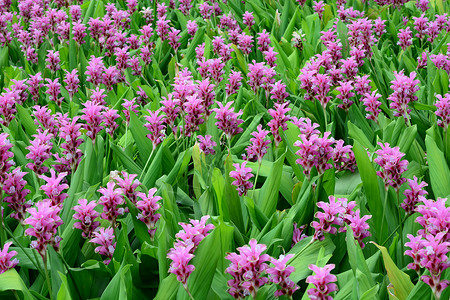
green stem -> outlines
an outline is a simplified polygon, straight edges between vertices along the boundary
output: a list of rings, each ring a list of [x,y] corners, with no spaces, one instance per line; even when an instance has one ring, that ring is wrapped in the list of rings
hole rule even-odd
[[[258,167],[255,179],[255,182],[253,188],[252,197],[255,198],[255,188],[256,190],[257,181],[258,179],[261,166],[261,161],[258,161]],[[253,199],[255,200],[257,199]]]
[[[3,217],[2,204],[3,206],[2,191],[2,184],[0,184],[0,241],[2,248],[6,241],[6,235],[4,231]]]
[[[10,229],[5,226],[4,228],[5,230],[11,237],[14,241],[14,244],[18,246],[27,257],[33,264],[40,273],[42,273],[42,271],[39,266],[37,262],[35,262],[27,252],[25,249],[16,238],[13,234]]]
[[[449,151],[448,146],[448,129],[443,131],[444,135],[444,155],[447,162],[448,164],[449,162],[449,158],[450,158],[448,154]]]
[[[389,187],[386,188],[386,189],[384,205],[383,206],[383,218],[381,228],[380,237],[383,233],[383,231],[385,222],[387,222],[385,217],[387,202],[389,191]]]
[[[402,225],[403,227],[403,225],[410,215],[408,215],[402,220],[401,224],[399,224],[396,228],[381,245],[384,246],[397,231]]]
[[[154,148],[153,148],[151,153],[150,154],[144,167],[140,176],[138,180],[141,181],[141,179],[143,175],[144,174],[147,167],[150,161],[154,151]]]
[[[401,222],[399,228],[400,241],[400,245],[401,251],[400,260],[403,266],[403,255],[404,251],[403,234],[403,227]],[[398,212],[398,219],[400,223],[401,217],[401,210],[400,203],[399,190],[397,190],[397,200],[398,208],[397,206]]]
[[[191,300],[195,300],[191,293],[190,292],[188,288],[187,283],[186,284],[182,284],[185,290],[189,296],[189,297]]]
[[[47,283],[49,294],[51,300],[53,299],[52,291],[50,279],[47,264],[47,253],[44,253],[46,254],[42,257],[43,259],[44,266],[45,276]]]

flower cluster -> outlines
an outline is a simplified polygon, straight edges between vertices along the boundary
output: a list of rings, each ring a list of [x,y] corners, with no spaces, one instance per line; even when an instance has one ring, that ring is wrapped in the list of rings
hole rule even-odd
[[[78,204],[72,208],[77,212],[73,215],[73,219],[77,220],[80,222],[75,222],[73,226],[75,228],[82,230],[82,236],[85,238],[92,238],[94,232],[100,224],[100,222],[94,220],[100,215],[95,209],[97,205],[95,200],[91,201],[88,203],[87,199],[78,199]]]
[[[162,199],[160,196],[155,196],[156,188],[151,188],[147,194],[140,192],[136,195],[142,200],[136,201],[136,206],[140,211],[137,217],[140,221],[144,222],[147,226],[150,237],[153,239],[156,231],[156,224],[159,219],[161,215],[156,213],[160,207],[159,201]]]
[[[384,146],[380,141],[379,144],[381,148],[375,152],[379,156],[373,160],[383,169],[381,171],[377,171],[377,175],[383,179],[385,185],[386,191],[390,185],[397,191],[398,191],[400,187],[407,180],[402,177],[402,173],[407,170],[408,162],[407,160],[402,160],[402,158],[405,154],[400,152],[400,147],[390,147],[389,143],[385,143]]]
[[[101,245],[95,248],[95,252],[108,258],[104,260],[104,264],[108,265],[111,261],[116,247],[116,242],[112,243],[115,237],[114,234],[114,229],[111,227],[105,228],[101,227],[92,233],[93,238],[89,242]]]
[[[235,186],[236,186],[236,190],[238,191],[239,196],[241,196],[246,195],[247,191],[253,187],[253,184],[248,180],[253,177],[252,170],[251,168],[247,167],[246,168],[247,161],[244,161],[241,165],[237,164],[232,164],[235,168],[235,170],[230,172],[229,176],[235,179],[231,184]]]
[[[310,299],[317,300],[330,300],[334,299],[328,295],[338,290],[337,284],[332,283],[337,281],[337,277],[331,274],[331,270],[335,269],[335,264],[330,264],[326,265],[322,268],[312,264],[307,267],[316,274],[307,277],[306,282],[314,285],[314,288],[308,289],[307,293]]]
[[[1,274],[5,272],[10,269],[14,268],[18,263],[19,262],[16,258],[12,259],[13,257],[17,255],[17,251],[10,251],[8,252],[10,246],[11,246],[12,242],[8,242],[4,244],[3,249],[0,248],[0,274]]]

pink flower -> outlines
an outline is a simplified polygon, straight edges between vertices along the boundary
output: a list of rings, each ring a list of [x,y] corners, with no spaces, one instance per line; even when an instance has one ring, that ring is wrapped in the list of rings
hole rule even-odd
[[[110,227],[106,228],[106,229],[102,227],[93,232],[93,237],[89,242],[94,243],[101,245],[95,248],[95,252],[108,258],[104,261],[104,264],[108,265],[112,259],[115,249],[116,245],[113,241],[115,237],[114,234],[114,229]]]
[[[193,38],[193,37],[197,31],[198,30],[198,26],[195,20],[188,20],[187,23],[187,31],[190,36],[191,34],[191,38]]]
[[[320,19],[324,18],[323,17],[323,13],[325,9],[324,6],[324,2],[322,1],[315,1],[312,3],[314,3],[313,7],[314,11],[318,14]]]
[[[247,161],[244,161],[241,165],[237,164],[233,164],[234,168],[235,166],[235,171],[231,171],[228,175],[236,180],[231,183],[234,187],[235,185],[240,197],[246,194],[248,190],[252,188],[253,184],[249,181],[247,181],[255,175],[251,174],[252,169],[248,167],[246,167]]]
[[[303,225],[299,227],[297,227],[297,223],[295,223],[293,224],[294,228],[293,233],[293,238],[291,247],[292,247],[296,244],[302,240],[308,236],[304,233],[305,228],[306,230],[307,225]]]
[[[136,204],[138,194],[137,189],[141,184],[139,180],[135,179],[137,176],[137,174],[129,174],[125,171],[122,171],[116,176],[112,178],[115,180],[125,196],[134,204]]]
[[[226,93],[227,97],[228,97],[233,94],[237,93],[237,92],[239,88],[242,84],[242,82],[241,82],[243,78],[241,72],[232,70],[231,71],[228,78],[229,82],[230,83],[226,84]]]
[[[11,216],[16,219],[20,222],[22,222],[26,213],[26,209],[31,206],[32,202],[26,200],[26,196],[30,193],[30,190],[24,188],[27,183],[23,178],[26,172],[21,172],[20,166],[5,175],[6,177],[3,183],[3,190],[7,196],[4,199],[5,202],[10,203],[8,205],[13,211]]]
[[[98,57],[92,56],[88,63],[85,74],[87,76],[86,81],[91,82],[94,86],[98,86],[102,81],[102,73],[104,72],[105,68],[104,64],[102,60],[102,57]]]
[[[369,231],[369,226],[366,221],[372,217],[371,215],[367,215],[360,217],[360,211],[359,209],[355,211],[357,212],[352,213],[345,216],[345,221],[350,225],[348,226],[352,229],[355,240],[358,241],[359,244],[362,249],[366,246],[362,240],[372,234]]]
[[[9,247],[11,246],[12,242],[7,242],[6,244],[5,242],[3,249],[0,248],[0,274],[1,274],[13,268],[17,265],[19,261],[16,258],[12,259],[13,257],[17,255],[17,251],[12,251],[8,252]]]
[[[332,283],[337,281],[337,277],[329,272],[335,268],[335,264],[330,264],[326,265],[322,268],[321,268],[312,264],[307,267],[315,273],[315,275],[311,275],[307,277],[306,282],[314,285],[315,287],[308,290],[307,293],[311,300],[332,300],[332,297],[328,295],[338,290],[337,284]]]
[[[206,155],[209,154],[215,154],[215,149],[213,148],[217,145],[215,141],[213,140],[211,135],[207,135],[203,136],[201,135],[197,135],[197,137],[199,141],[199,146],[200,150],[204,152]]]
[[[64,182],[67,174],[66,172],[60,173],[56,176],[55,169],[50,169],[51,178],[44,175],[40,175],[39,178],[43,179],[47,184],[40,186],[41,190],[43,190],[46,195],[50,200],[52,205],[54,206],[58,205],[61,206],[64,200],[68,197],[68,193],[62,193],[62,191],[69,188],[68,184],[60,182]]]
[[[356,171],[356,162],[354,154],[352,150],[351,151],[352,147],[353,146],[349,145],[344,146],[344,141],[342,140],[337,140],[335,146],[333,153],[333,156],[334,166],[337,171],[341,171],[348,170],[352,172]]]
[[[450,207],[446,207],[446,198],[438,198],[436,201],[424,199],[422,199],[423,205],[416,206],[416,212],[420,213],[422,216],[417,217],[416,222],[420,224],[424,229],[420,229],[417,233],[425,237],[429,234],[436,235],[441,232],[445,232],[444,240],[450,240],[450,224],[448,221],[450,218]]]
[[[83,114],[80,118],[86,122],[85,126],[86,132],[87,137],[91,138],[92,142],[95,143],[96,137],[97,135],[103,128],[102,124],[103,120],[103,114],[101,113],[104,108],[104,106],[93,101],[87,101],[83,103],[84,107],[82,110]]]
[[[3,183],[7,174],[12,166],[14,165],[14,161],[11,158],[15,155],[10,151],[9,151],[13,146],[13,145],[8,138],[10,136],[6,133],[0,133],[0,183]]]
[[[136,207],[141,211],[137,216],[138,219],[146,224],[147,226],[150,237],[153,239],[156,232],[156,224],[159,219],[161,215],[157,213],[157,212],[160,207],[159,201],[163,199],[159,196],[155,196],[156,188],[149,189],[148,196],[144,193],[137,193],[137,196],[143,200],[136,201]]]
[[[349,99],[355,96],[355,93],[351,91],[353,91],[353,81],[349,80],[344,82],[339,82],[339,84],[336,88],[336,90],[341,93],[335,97],[339,99],[343,102],[337,106],[342,109],[343,109],[347,112],[352,104],[355,103]]]
[[[295,270],[295,268],[287,265],[287,262],[295,255],[291,254],[286,255],[280,255],[278,260],[273,258],[272,257],[270,261],[274,266],[266,269],[266,272],[269,276],[269,281],[282,287],[275,292],[275,297],[278,297],[284,295],[291,297],[295,291],[299,289],[299,286],[294,283],[289,277]]]
[[[80,221],[73,224],[73,228],[76,228],[82,230],[82,236],[89,239],[92,238],[94,232],[100,224],[100,222],[95,220],[100,214],[94,209],[97,205],[96,201],[94,200],[88,203],[87,199],[78,199],[78,204],[72,208],[77,212],[73,215],[73,219]]]
[[[263,50],[264,58],[265,60],[270,67],[274,67],[278,65],[275,63],[277,58],[276,56],[278,53],[274,51],[274,47],[268,47],[268,50],[264,51]]]
[[[80,45],[81,45],[87,42],[83,39],[85,38],[87,34],[86,31],[86,26],[80,21],[76,21],[78,22],[73,23],[72,32],[73,30],[73,37],[76,43],[77,43]]]
[[[285,113],[289,112],[291,109],[288,107],[289,103],[288,101],[283,103],[274,103],[275,109],[269,109],[268,111],[272,118],[267,125],[268,125],[273,136],[274,137],[275,147],[277,147],[282,140],[279,132],[280,127],[283,131],[287,130],[287,122],[291,117]]]
[[[102,112],[103,122],[103,127],[105,128],[105,132],[109,134],[112,138],[114,134],[114,132],[118,127],[119,125],[114,121],[120,117],[118,114],[118,110],[112,109],[106,107],[104,111]]]
[[[282,81],[281,80],[271,85],[271,89],[270,92],[272,96],[271,97],[271,98],[276,100],[278,103],[282,103],[289,95],[290,94],[286,92],[286,85],[282,83]]]
[[[438,126],[443,127],[445,132],[448,130],[448,127],[450,123],[450,93],[448,93],[443,96],[439,95],[435,95],[438,99],[435,104],[435,105],[437,109],[435,113],[437,117],[440,117],[437,121]]]
[[[28,82],[29,85],[28,90],[32,96],[33,101],[35,101],[36,102],[39,98],[39,89],[43,86],[42,81],[43,80],[41,72],[39,72],[34,75],[30,75]]]
[[[403,71],[398,72],[394,71],[395,80],[391,81],[392,86],[391,84],[390,88],[394,91],[387,99],[391,101],[390,108],[395,110],[394,116],[404,116],[405,121],[409,122],[409,114],[411,110],[408,107],[409,103],[417,100],[417,96],[413,95],[419,90],[419,85],[420,81],[414,78],[416,77],[416,72],[411,72],[409,77],[404,75]]]
[[[167,257],[173,261],[170,265],[169,272],[174,274],[177,276],[177,280],[185,286],[189,277],[195,268],[195,266],[189,264],[190,260],[195,256],[191,252],[193,245],[189,245],[188,247],[176,246],[169,251]]]
[[[318,100],[321,104],[324,109],[326,108],[327,104],[331,99],[331,97],[326,95],[330,92],[331,82],[329,76],[326,74],[317,74],[311,79],[312,81],[312,89],[314,93],[314,98]]]
[[[248,27],[251,32],[251,28],[255,23],[253,15],[253,13],[246,11],[243,15],[243,23],[248,26]]]
[[[240,49],[244,55],[248,55],[251,53],[251,49],[253,45],[253,36],[249,35],[248,35],[244,32],[242,32],[242,33],[238,35],[238,49]]]
[[[266,140],[267,134],[268,136],[269,131],[261,129],[263,125],[259,124],[256,131],[255,131],[250,134],[253,136],[250,140],[250,145],[246,148],[247,154],[243,159],[250,161],[258,161],[258,163],[261,163],[262,159],[267,152],[267,150],[269,147],[270,140]]]
[[[65,99],[62,97],[58,97],[60,93],[61,85],[59,82],[59,78],[56,78],[53,82],[51,79],[47,78],[46,77],[47,84],[44,84],[45,87],[47,87],[47,91],[45,93],[49,95],[49,99],[50,101],[54,101],[57,104],[55,105],[61,106],[62,102]]]
[[[381,103],[378,99],[381,98],[381,95],[377,93],[377,89],[370,94],[368,93],[364,94],[364,97],[360,99],[366,107],[365,109],[368,113],[366,114],[366,118],[374,121],[378,123],[378,116],[381,111],[380,107]]]
[[[235,299],[243,298],[250,294],[254,299],[258,289],[266,283],[268,282],[268,277],[261,277],[268,268],[266,262],[270,260],[270,256],[267,254],[262,254],[267,248],[267,246],[263,244],[258,244],[254,238],[249,241],[249,246],[238,247],[239,254],[233,253],[229,253],[225,258],[231,262],[229,267],[224,271],[232,276],[232,279],[227,282],[229,287],[228,291]]]
[[[191,134],[199,130],[199,125],[205,122],[204,116],[205,112],[205,109],[202,104],[202,99],[197,96],[197,94],[187,97],[187,101],[183,104],[184,112],[186,113],[185,117],[185,121],[184,136],[191,136]]]
[[[209,215],[205,215],[200,220],[190,220],[191,224],[187,223],[178,223],[183,228],[175,236],[178,240],[176,241],[175,246],[183,246],[187,247],[192,244],[193,246],[191,252],[195,251],[199,244],[205,237],[209,235],[208,231],[212,230],[215,228],[213,224],[206,224],[210,217]]]
[[[169,45],[177,52],[178,49],[181,44],[179,41],[181,37],[179,34],[181,31],[176,29],[172,27],[170,32],[168,34]]]
[[[25,229],[25,235],[37,238],[31,242],[30,247],[37,250],[42,257],[45,257],[45,253],[48,245],[52,245],[55,249],[57,251],[59,247],[60,237],[56,236],[58,227],[64,223],[59,216],[60,208],[59,206],[53,206],[49,200],[44,200],[36,203],[36,207],[28,208],[27,210],[30,215],[24,222],[25,225],[29,225],[32,227]]]
[[[404,28],[406,29],[400,29],[398,35],[399,41],[396,43],[403,49],[401,50],[406,50],[408,47],[412,45],[412,32],[409,27]]]
[[[56,51],[48,50],[47,58],[45,60],[48,64],[47,63],[46,68],[50,69],[53,72],[55,72],[60,69],[59,62],[60,64],[59,51]]]
[[[302,139],[295,142],[293,145],[301,148],[295,153],[300,157],[296,162],[303,167],[305,176],[309,179],[310,173],[313,167],[315,166],[319,174],[322,174],[324,171],[333,167],[328,161],[333,158],[333,148],[331,147],[336,141],[332,138],[328,138],[331,133],[329,132],[325,132],[322,138],[317,135],[311,135],[308,139],[308,137],[302,134],[298,136]]]
[[[269,50],[269,46],[271,42],[269,33],[264,29],[263,28],[262,32],[258,33],[257,42],[258,46],[258,50],[262,52]]]
[[[212,111],[216,112],[215,119],[218,120],[215,124],[216,124],[218,128],[224,132],[227,136],[229,140],[235,135],[243,131],[243,129],[238,126],[244,121],[238,118],[243,113],[241,109],[238,113],[235,113],[231,106],[234,102],[232,101],[223,106],[222,102],[217,102],[219,108],[212,109]]]
[[[374,152],[379,156],[373,161],[382,167],[382,171],[377,171],[377,175],[382,178],[385,184],[386,191],[390,184],[397,192],[400,188],[400,186],[407,180],[404,178],[402,178],[402,173],[407,170],[408,162],[409,161],[400,159],[406,154],[400,152],[400,147],[395,147],[391,148],[388,142],[383,145],[380,141],[377,145],[380,145],[381,149]]]
[[[78,70],[77,69],[73,69],[72,72],[70,72],[66,71],[66,75],[64,81],[66,84],[66,88],[69,93],[70,98],[72,99],[75,93],[76,94],[77,93],[80,86],[80,84],[79,86],[80,81],[77,74]]]
[[[48,167],[43,166],[44,161],[51,157],[51,150],[53,145],[54,144],[50,142],[54,135],[48,133],[48,129],[43,132],[38,131],[38,134],[34,135],[33,134],[34,140],[30,141],[31,145],[25,148],[30,151],[25,157],[32,160],[32,162],[27,164],[26,166],[37,174],[40,175],[48,171]]]
[[[124,214],[125,210],[120,206],[124,204],[124,199],[122,195],[122,190],[119,188],[115,188],[115,182],[111,181],[107,183],[107,188],[102,187],[97,191],[103,195],[99,199],[98,203],[104,206],[102,215],[100,216],[104,219],[110,221],[113,226],[115,226],[117,217]]]
[[[321,201],[317,203],[317,206],[323,210],[323,212],[318,211],[314,216],[319,219],[319,222],[315,221],[312,222],[311,225],[315,230],[313,239],[321,241],[325,238],[324,233],[337,234],[337,228],[331,225],[338,225],[340,228],[343,224],[343,219],[341,216],[347,211],[341,204],[344,199],[339,198],[337,199],[333,196],[329,196],[329,204]]]
[[[405,190],[404,194],[406,197],[404,201],[400,206],[404,209],[407,214],[411,214],[415,212],[416,207],[416,203],[417,204],[421,202],[426,198],[423,196],[429,193],[423,188],[429,185],[424,181],[419,184],[418,179],[415,175],[414,177],[411,181],[411,179],[407,179],[409,187],[409,189]]]

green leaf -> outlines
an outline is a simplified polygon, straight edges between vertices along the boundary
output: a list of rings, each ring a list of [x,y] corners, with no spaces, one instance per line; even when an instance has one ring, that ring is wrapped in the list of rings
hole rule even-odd
[[[438,147],[433,139],[427,134],[425,140],[427,152],[427,160],[429,165],[429,169],[431,182],[431,186],[434,194],[436,198],[440,197],[444,198],[450,195],[450,171],[446,161],[443,153]]]
[[[406,300],[411,291],[413,290],[414,286],[409,276],[398,268],[392,260],[386,248],[382,246],[376,245],[378,244],[371,242],[381,251],[383,258],[385,267],[390,281],[393,286],[393,289],[396,297],[400,300]]]
[[[385,222],[385,217],[382,210],[383,204],[381,198],[377,175],[372,163],[370,161],[366,151],[363,147],[359,142],[355,141],[353,148],[359,172],[361,176],[362,181],[370,211],[373,217],[372,218],[374,224],[374,228],[376,233],[376,237],[380,240],[387,236],[387,226],[383,227],[383,222]],[[381,232],[381,228],[383,228],[383,232]]]
[[[130,272],[131,264],[125,264],[127,265],[122,264],[116,274],[112,279],[102,294],[100,300],[116,299],[123,300],[128,299],[127,294],[127,286],[126,281],[132,278],[127,278],[127,274]]]
[[[32,295],[20,276],[15,269],[11,269],[1,274],[0,275],[0,291],[9,291],[14,290],[23,292],[24,298],[26,300],[36,299]]]
[[[60,272],[58,272],[59,278],[60,276],[61,285],[59,291],[58,290],[56,299],[59,300],[72,300],[71,294],[69,289],[69,285],[66,276]]]
[[[270,173],[265,182],[259,193],[258,206],[261,207],[261,211],[267,216],[271,216],[275,211],[277,206],[279,194],[281,180],[285,155],[284,153],[277,161],[273,163]]]

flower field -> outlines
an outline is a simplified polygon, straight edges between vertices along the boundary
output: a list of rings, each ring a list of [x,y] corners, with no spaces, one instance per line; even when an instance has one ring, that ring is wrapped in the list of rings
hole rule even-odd
[[[450,90],[450,3],[442,0],[319,0],[200,0],[110,0],[0,0],[0,299],[196,299],[377,299],[381,300],[450,299],[450,207]]]

